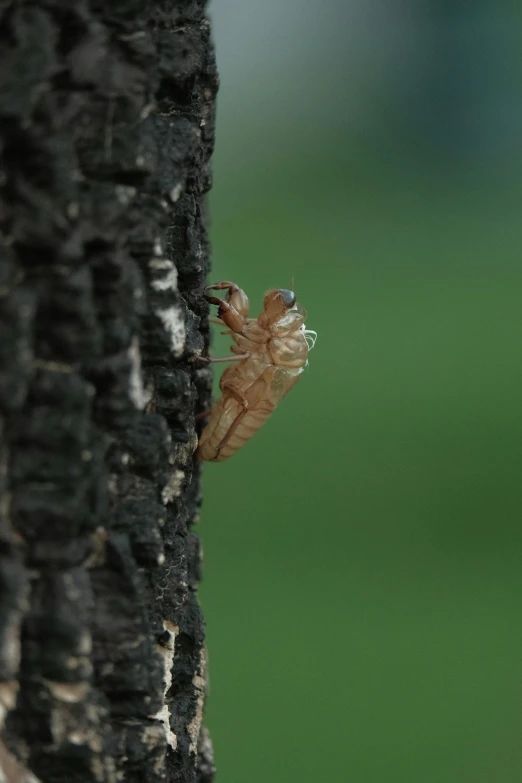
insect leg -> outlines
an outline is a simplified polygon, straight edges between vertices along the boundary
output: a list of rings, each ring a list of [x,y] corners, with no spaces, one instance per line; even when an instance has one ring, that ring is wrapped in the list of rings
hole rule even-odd
[[[247,413],[249,408],[249,404],[246,398],[238,391],[233,387],[225,384],[222,390],[224,396],[226,395],[232,397],[241,405],[242,409],[235,418],[216,449],[216,457],[218,456],[233,434]]]
[[[245,411],[249,409],[249,403],[245,396],[232,385],[228,383],[224,383],[221,389],[223,396],[228,396],[234,399],[243,407]]]
[[[241,355],[222,357],[215,358],[213,357],[197,357],[198,360],[205,363],[228,362],[240,361],[244,359],[249,357],[250,354],[239,354]]]
[[[230,304],[224,300],[218,298],[205,295],[205,299],[210,303],[218,306],[218,316],[224,323],[228,327],[233,331],[237,333],[242,333],[244,327],[246,322],[245,316],[239,312]]]
[[[195,416],[195,421],[199,421],[201,420],[209,417],[213,410],[213,408],[211,407],[201,412]]]
[[[229,290],[229,297],[234,293],[241,290],[235,283],[228,281],[220,281],[220,282],[206,286],[204,290]]]
[[[227,290],[226,302],[230,304],[242,315],[247,317],[249,313],[249,301],[245,292],[234,283],[227,281],[223,281],[212,285],[207,286],[205,290]]]
[[[236,361],[240,361],[244,359],[249,358],[250,354],[239,354],[239,355],[227,357],[221,357],[217,358],[211,357],[209,359],[209,363],[222,362],[232,361],[232,362]]]

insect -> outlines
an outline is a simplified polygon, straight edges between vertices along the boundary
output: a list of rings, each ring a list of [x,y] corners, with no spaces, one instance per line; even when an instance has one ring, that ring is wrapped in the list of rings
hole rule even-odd
[[[257,318],[249,318],[249,301],[244,291],[232,282],[223,281],[207,287],[205,290],[227,290],[226,299],[206,295],[207,302],[218,306],[218,324],[225,325],[235,344],[230,347],[234,356],[208,360],[237,362],[225,370],[220,381],[221,398],[215,403],[199,443],[198,454],[199,460],[223,461],[232,455],[247,442],[269,417],[281,400],[296,383],[308,361],[308,354],[318,335],[305,327],[306,311],[297,303],[293,292],[286,289],[272,289],[265,295],[263,310]]]

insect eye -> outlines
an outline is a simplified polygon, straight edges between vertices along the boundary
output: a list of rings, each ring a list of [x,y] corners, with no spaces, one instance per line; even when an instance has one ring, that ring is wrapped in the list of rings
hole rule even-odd
[[[293,308],[296,302],[296,298],[294,292],[287,289],[280,289],[279,293],[282,295],[285,307],[289,309]]]

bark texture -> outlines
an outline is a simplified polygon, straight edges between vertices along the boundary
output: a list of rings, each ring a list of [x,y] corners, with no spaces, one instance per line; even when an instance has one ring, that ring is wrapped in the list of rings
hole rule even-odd
[[[200,293],[208,270],[208,244],[204,224],[204,194],[209,188],[217,78],[204,0],[20,0],[0,3],[0,126],[2,243],[0,265],[0,513],[0,716],[3,720],[0,766],[8,783],[39,780],[45,783],[202,782],[213,780],[212,747],[201,723],[206,674],[203,621],[196,594],[201,559],[198,539],[192,531],[200,503],[199,471],[192,457],[197,443],[194,414],[209,405],[210,373],[193,361],[208,341],[207,313]]]

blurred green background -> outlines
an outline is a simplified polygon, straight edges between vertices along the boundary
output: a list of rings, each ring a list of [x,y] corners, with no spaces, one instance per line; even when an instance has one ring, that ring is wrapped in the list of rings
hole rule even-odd
[[[330,780],[442,783],[519,783],[522,779],[522,532],[522,351],[522,101],[521,14],[517,4],[505,2],[454,4],[400,0],[355,2],[215,0],[211,8],[221,79],[211,212],[214,267],[211,280],[233,279],[246,289],[257,314],[266,288],[293,286],[319,336],[306,373],[263,428],[232,460],[205,466],[201,525],[206,561],[201,597],[206,616],[210,659],[210,693],[207,716],[214,743],[219,780],[229,783],[313,783]],[[225,355],[229,342],[215,338],[214,354]]]

